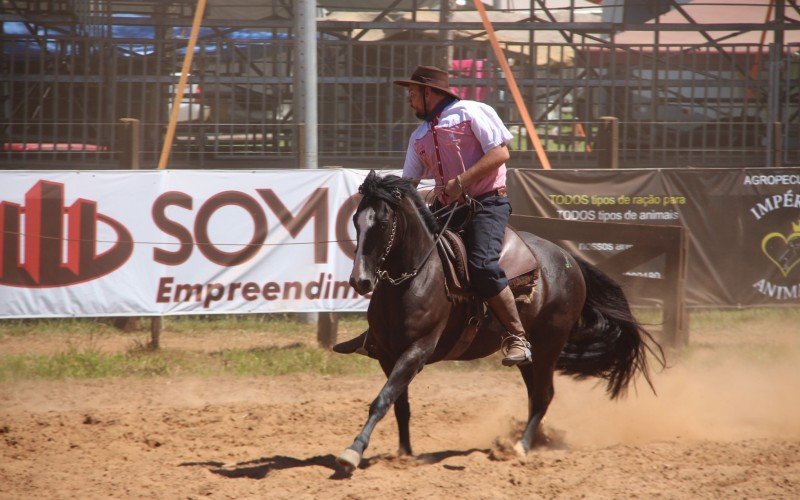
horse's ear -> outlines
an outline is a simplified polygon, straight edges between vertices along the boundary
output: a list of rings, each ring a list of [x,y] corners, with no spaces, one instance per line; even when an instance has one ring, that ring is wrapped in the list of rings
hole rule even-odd
[[[365,195],[365,186],[374,186],[378,179],[378,176],[375,170],[370,170],[363,183],[359,186],[358,190],[360,194]]]

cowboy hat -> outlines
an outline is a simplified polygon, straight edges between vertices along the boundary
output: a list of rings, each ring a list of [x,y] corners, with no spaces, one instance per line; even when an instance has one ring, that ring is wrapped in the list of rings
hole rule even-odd
[[[394,80],[394,84],[406,87],[413,85],[419,85],[432,88],[460,100],[459,96],[450,90],[449,79],[449,74],[445,71],[437,67],[431,66],[417,66],[409,80]]]

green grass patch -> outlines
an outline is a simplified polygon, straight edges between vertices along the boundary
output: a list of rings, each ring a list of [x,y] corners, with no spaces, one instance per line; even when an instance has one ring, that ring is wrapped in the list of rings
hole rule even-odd
[[[297,373],[307,373],[325,375],[355,375],[381,372],[377,362],[362,356],[344,356],[316,348],[298,345],[290,347],[276,348],[233,349],[207,353],[199,352],[167,350],[150,351],[144,350],[133,350],[127,353],[104,353],[92,350],[72,350],[54,355],[0,355],[0,381],[35,379],[83,379],[166,376],[273,376]]]
[[[0,320],[0,335],[16,336],[39,335],[54,335],[87,334],[99,335],[118,332],[113,325],[113,320],[108,319],[84,318],[66,318],[62,319],[14,319]]]
[[[203,371],[204,365],[191,353],[178,353],[167,351],[155,353],[127,353],[123,354],[103,353],[91,350],[73,350],[53,355],[28,355],[30,354],[0,356],[0,380],[39,379],[88,379],[112,377],[175,375],[180,373],[190,366],[190,372],[195,373]]]
[[[209,315],[173,316],[163,318],[163,327],[166,335],[170,332],[191,335],[202,335],[224,331],[267,332],[274,334],[307,336],[314,327],[300,320],[300,314],[253,314],[251,315]],[[105,334],[115,334],[120,332],[113,326],[114,318],[67,318],[63,319],[23,319],[0,320],[0,336],[52,335],[89,334],[99,336]],[[348,313],[339,315],[339,331],[345,333],[360,333],[368,327],[365,314]],[[140,323],[144,329],[149,328],[150,319],[142,316]]]
[[[715,329],[739,328],[745,325],[770,324],[775,325],[796,325],[798,333],[800,333],[800,308],[780,307],[782,308],[760,308],[713,310],[703,310],[693,311],[691,315],[691,327],[700,331]]]
[[[169,376],[273,376],[301,373],[325,375],[357,375],[382,373],[376,361],[359,355],[340,355],[315,347],[312,339],[316,328],[299,320],[293,315],[263,315],[166,318],[163,338],[173,334],[222,337],[231,332],[256,332],[264,337],[265,347],[222,349],[211,352],[171,349],[152,351],[142,341],[134,341],[125,352],[102,352],[92,341],[106,335],[122,335],[107,320],[87,319],[43,320],[0,320],[0,337],[11,343],[25,336],[54,336],[53,342],[64,341],[65,349],[53,354],[34,354],[28,353],[0,354],[0,381],[39,379],[82,379]],[[732,354],[765,361],[779,358],[786,352],[782,339],[800,337],[800,308],[759,308],[735,310],[693,310],[690,314],[690,344],[680,355],[691,357],[706,352],[720,358]],[[501,369],[499,354],[478,361],[440,363],[426,369],[453,371]],[[339,317],[339,339],[347,339],[367,328],[363,313]],[[658,309],[636,309],[637,319],[649,325],[658,325],[662,317]],[[298,342],[280,346],[269,346],[269,335],[297,336]]]
[[[323,375],[342,375],[363,374],[381,372],[376,361],[359,355],[342,355],[316,348],[304,346],[293,346],[281,348],[260,348],[256,349],[223,351],[218,354],[226,373],[236,375],[250,376],[255,375],[267,376],[282,375],[294,373],[311,373]]]

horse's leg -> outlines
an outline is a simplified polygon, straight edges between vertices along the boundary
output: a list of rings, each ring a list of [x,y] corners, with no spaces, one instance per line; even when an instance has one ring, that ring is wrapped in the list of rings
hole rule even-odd
[[[399,440],[398,455],[413,455],[410,440],[409,421],[410,423],[410,408],[408,396],[408,388],[398,397],[395,403],[394,410],[398,426]]]
[[[518,367],[525,383],[528,396],[528,422],[520,439],[514,446],[515,451],[520,455],[524,455],[531,449],[541,422],[554,396],[554,390],[553,379],[554,367],[551,363],[543,362],[538,362],[534,358],[534,363]]]
[[[351,446],[339,455],[336,460],[348,473],[353,471],[359,464],[364,451],[368,446],[370,437],[376,425],[386,414],[390,406],[396,402],[405,393],[405,402],[402,406],[408,409],[407,388],[410,382],[423,367],[434,351],[438,335],[429,335],[414,344],[403,353],[394,365],[386,383],[370,406],[368,419]],[[405,438],[409,439],[407,431]]]
[[[410,420],[410,408],[408,396],[408,389],[406,388],[398,397],[394,405],[394,411],[398,427],[399,441],[398,455],[413,455],[410,442],[409,422]],[[381,366],[388,379],[394,365],[386,361],[380,361]]]

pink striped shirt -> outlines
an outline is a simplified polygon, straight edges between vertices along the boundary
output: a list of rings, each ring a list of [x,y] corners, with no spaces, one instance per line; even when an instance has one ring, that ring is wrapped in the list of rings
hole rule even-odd
[[[512,136],[493,108],[483,103],[467,100],[460,100],[452,103],[444,109],[435,123],[423,122],[411,135],[403,169],[403,176],[415,179],[436,179],[436,193],[442,193],[446,183],[475,164],[485,153],[494,148],[510,142]],[[506,167],[503,163],[497,170],[465,189],[470,196],[478,196],[504,186],[506,182]],[[441,160],[442,177],[437,159],[437,146]]]

